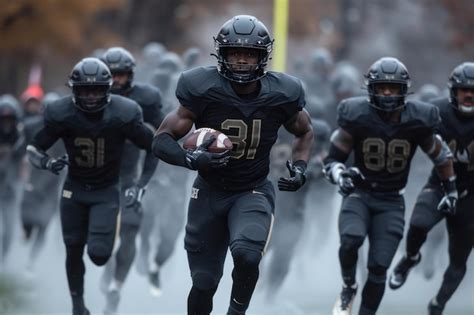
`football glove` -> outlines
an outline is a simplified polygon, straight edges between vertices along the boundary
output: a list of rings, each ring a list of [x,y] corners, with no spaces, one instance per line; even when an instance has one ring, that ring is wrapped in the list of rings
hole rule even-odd
[[[131,207],[138,203],[141,203],[141,201],[146,190],[145,188],[140,187],[136,185],[130,187],[125,190],[125,206],[127,207]]]
[[[69,165],[69,162],[68,155],[66,154],[58,158],[49,158],[44,165],[45,165],[45,169],[46,169],[52,172],[53,174],[58,175],[61,170],[67,165]]]
[[[278,183],[278,187],[280,191],[296,191],[305,184],[306,180],[305,169],[306,171],[306,164],[304,161],[300,160],[293,163],[289,160],[286,162],[286,166],[289,172],[290,177],[280,177]]]
[[[351,167],[342,171],[339,176],[337,180],[337,184],[339,187],[339,193],[343,196],[347,196],[351,194],[355,190],[356,186],[366,179],[357,167]]]
[[[187,152],[185,157],[186,165],[189,169],[193,170],[204,171],[208,171],[212,169],[225,167],[228,163],[230,158],[230,152],[231,151],[227,150],[221,153],[212,153],[207,151],[208,147],[216,140],[216,136],[212,135],[199,146],[195,149]]]
[[[456,215],[456,206],[458,198],[458,193],[456,188],[455,177],[446,180],[442,181],[442,185],[445,192],[445,196],[442,199],[438,205],[437,209],[441,212],[448,215]]]

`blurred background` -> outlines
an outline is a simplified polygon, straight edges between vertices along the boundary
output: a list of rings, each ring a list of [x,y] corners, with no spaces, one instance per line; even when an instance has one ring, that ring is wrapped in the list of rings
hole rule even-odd
[[[266,24],[272,34],[274,30],[274,0],[100,0],[0,0],[0,94],[13,94],[23,105],[34,99],[41,102],[46,92],[69,93],[66,83],[70,70],[83,56],[100,56],[110,46],[123,46],[137,58],[136,80],[153,84],[163,92],[165,113],[177,106],[173,87],[180,72],[196,65],[215,65],[213,38],[222,24],[234,15],[247,14],[256,16]],[[474,59],[474,0],[289,0],[285,71],[303,79],[307,95],[307,107],[313,118],[321,118],[327,131],[321,138],[322,144],[335,126],[335,106],[342,98],[363,94],[363,74],[376,59],[388,55],[396,57],[406,64],[412,78],[413,98],[426,99],[446,93],[446,82],[450,72],[457,64]],[[298,223],[293,241],[285,251],[295,253],[277,290],[271,287],[272,266],[279,258],[272,246],[262,265],[262,275],[249,311],[249,315],[264,314],[292,315],[307,314],[329,314],[341,284],[337,256],[338,241],[337,218],[341,200],[334,187],[330,187],[317,175],[307,191],[288,200],[290,205],[298,205]],[[186,202],[194,173],[181,174],[173,167],[170,171],[161,163],[154,179],[156,192],[145,194],[145,208],[156,214],[156,230],[176,220],[177,228],[172,237],[176,249],[162,270],[163,296],[157,299],[149,294],[147,279],[133,268],[123,290],[120,314],[185,314],[186,298],[191,284],[183,243],[183,230]],[[33,269],[30,265],[30,246],[23,237],[18,214],[15,220],[13,246],[5,265],[0,264],[0,314],[69,314],[70,304],[64,265],[65,256],[58,216],[54,216],[47,232],[44,248]],[[409,314],[426,314],[426,306],[439,287],[448,259],[444,225],[440,224],[433,247],[437,250],[425,254],[427,265],[414,273],[412,279],[400,290],[394,292],[387,288],[380,315]],[[445,315],[474,315],[474,261],[471,257],[465,279],[446,308]],[[426,181],[432,165],[423,155],[416,154],[406,194],[408,220],[416,196]],[[96,267],[85,257],[87,269],[85,299],[93,314],[102,314],[105,299],[98,288],[102,269]],[[215,314],[223,314],[227,306],[230,289],[231,259],[227,259],[224,275],[215,299]],[[161,242],[159,232],[155,232],[150,252]],[[360,285],[365,274],[361,258]],[[276,38],[275,50],[285,47]],[[404,248],[403,242],[394,261],[398,260]],[[285,209],[279,209],[283,219]]]

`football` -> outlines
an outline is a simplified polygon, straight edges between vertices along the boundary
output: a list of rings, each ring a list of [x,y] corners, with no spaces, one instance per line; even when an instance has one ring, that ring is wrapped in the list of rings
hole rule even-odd
[[[201,145],[204,141],[208,139],[213,135],[217,138],[208,148],[208,151],[214,153],[219,153],[223,152],[227,150],[232,150],[233,146],[229,138],[223,133],[214,129],[210,128],[201,128],[196,130],[188,136],[186,138],[183,144],[183,148],[187,150],[189,149],[192,150]]]

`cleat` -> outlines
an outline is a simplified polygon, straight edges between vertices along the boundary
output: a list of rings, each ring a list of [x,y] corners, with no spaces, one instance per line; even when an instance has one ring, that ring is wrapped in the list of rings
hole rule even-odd
[[[109,290],[106,294],[106,306],[104,310],[104,315],[113,315],[117,314],[118,305],[120,300],[120,294],[118,290]]]
[[[421,259],[421,254],[419,253],[414,259],[409,257],[405,256],[400,260],[392,272],[390,276],[389,283],[389,287],[394,290],[400,288],[405,282],[411,269],[420,263]]]
[[[159,273],[159,271],[155,271],[157,272],[150,272],[149,275],[150,290],[150,294],[155,297],[158,297],[162,295],[161,284]]]
[[[72,314],[75,315],[90,315],[90,313],[88,309],[84,306],[81,307],[73,308],[73,310]]]
[[[433,298],[428,305],[428,314],[431,315],[442,315],[444,307],[440,306],[437,302],[435,298]]]
[[[346,286],[344,285],[342,290],[337,299],[335,304],[333,308],[332,315],[349,315],[351,314],[353,302],[355,298],[357,291],[357,285],[353,286]]]

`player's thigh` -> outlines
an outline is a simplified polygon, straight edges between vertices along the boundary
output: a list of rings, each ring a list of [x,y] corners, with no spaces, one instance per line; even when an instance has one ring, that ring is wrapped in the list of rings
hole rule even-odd
[[[404,228],[404,212],[405,206],[403,198],[401,197],[395,200],[382,202],[376,205],[379,210],[374,211],[371,222],[369,231],[369,243],[370,241],[368,267],[379,267],[387,268],[389,267],[403,236]]]
[[[442,198],[444,194],[440,187],[435,187],[431,185],[426,185],[423,189],[418,196],[412,213],[410,221],[410,225],[415,226],[421,229],[428,231],[432,229],[437,223],[441,221],[444,217],[437,209],[437,207]]]
[[[82,202],[82,191],[74,189],[74,186],[66,182],[61,193],[60,206],[60,215],[63,238],[65,245],[82,245],[86,243],[89,223],[89,207]]]
[[[89,227],[88,240],[89,248],[92,244],[99,243],[108,251],[112,250],[114,241],[116,236],[117,229],[120,223],[119,208],[119,190],[115,187],[108,187],[108,188],[98,191],[92,193],[90,198],[92,203],[89,216]]]
[[[339,232],[341,237],[347,236],[366,237],[371,218],[369,209],[366,203],[367,197],[365,193],[356,191],[343,199],[338,221]]]
[[[237,247],[243,247],[257,251],[263,252],[270,236],[273,223],[273,219],[275,192],[271,183],[268,181],[253,190],[239,196],[234,202],[228,214],[228,222],[230,237],[230,247],[232,251]]]
[[[211,187],[201,179],[197,178],[193,186],[193,192],[189,204],[185,238],[184,243],[188,258],[188,261],[194,285],[202,289],[209,289],[217,285],[222,275],[224,263],[229,241],[227,222],[225,216],[219,216],[215,213],[214,208],[216,201],[213,197],[213,192]]]

